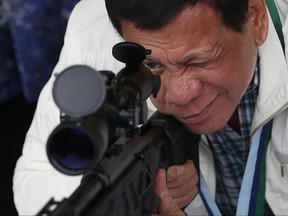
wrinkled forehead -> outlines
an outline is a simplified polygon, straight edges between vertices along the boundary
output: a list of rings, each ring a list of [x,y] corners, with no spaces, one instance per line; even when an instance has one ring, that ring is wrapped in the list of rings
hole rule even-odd
[[[161,59],[165,58],[174,59],[174,58],[183,60],[183,56],[189,56],[187,59],[195,58],[201,56],[203,59],[203,54],[211,56],[215,54],[217,50],[220,51],[219,47],[222,46],[229,32],[227,28],[221,21],[213,10],[201,5],[198,5],[193,8],[188,8],[182,12],[179,16],[166,26],[158,30],[143,30],[138,28],[131,22],[123,20],[122,22],[123,30],[123,38],[127,41],[131,41],[140,44],[146,48],[152,50],[152,56],[164,55]],[[190,53],[192,49],[194,53]],[[171,60],[170,62],[177,62]]]

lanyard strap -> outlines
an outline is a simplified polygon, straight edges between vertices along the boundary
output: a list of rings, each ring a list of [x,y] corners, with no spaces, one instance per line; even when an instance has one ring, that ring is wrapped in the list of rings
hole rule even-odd
[[[258,130],[254,136],[247,161],[240,192],[238,202],[236,215],[263,215],[264,211],[265,201],[265,182],[266,176],[265,167],[266,150],[271,137],[272,120]],[[221,215],[220,211],[212,197],[204,178],[200,171],[200,195],[202,199],[207,211],[209,215]]]
[[[239,196],[236,215],[263,215],[264,211],[265,199],[265,182],[266,176],[265,167],[266,150],[271,137],[272,120],[258,130],[254,136],[250,150],[244,174]],[[200,195],[202,199],[207,211],[209,215],[221,215],[220,211],[210,193],[207,185],[203,176],[200,171]]]
[[[272,124],[272,120],[265,125],[264,125],[262,129],[258,131],[253,140],[246,167],[240,192],[239,197],[237,208],[237,215],[264,215],[265,197],[265,193],[266,171],[266,152],[271,136]]]

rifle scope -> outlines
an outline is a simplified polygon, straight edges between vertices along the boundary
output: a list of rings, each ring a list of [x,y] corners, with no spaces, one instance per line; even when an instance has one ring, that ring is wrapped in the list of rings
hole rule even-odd
[[[143,65],[142,62],[150,52],[137,44],[129,42],[122,42],[113,47],[113,56],[121,62],[126,63],[125,67],[118,72],[116,76],[112,72],[106,71],[97,71],[85,65],[77,65],[68,68],[56,76],[52,91],[54,100],[61,112],[61,123],[53,130],[48,139],[46,147],[48,158],[51,164],[59,171],[68,175],[79,175],[97,169],[101,161],[113,146],[111,145],[127,130],[134,130],[139,124],[143,124],[147,119],[147,110],[146,99],[151,95],[156,96],[160,87],[160,78],[152,74],[150,70]]]

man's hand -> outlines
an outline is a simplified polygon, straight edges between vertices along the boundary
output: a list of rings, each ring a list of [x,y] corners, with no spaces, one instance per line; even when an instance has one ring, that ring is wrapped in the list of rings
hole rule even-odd
[[[150,216],[185,216],[184,212],[180,209],[178,205],[174,202],[172,197],[170,193],[167,188],[166,181],[166,173],[165,169],[160,169],[157,171],[157,175],[154,187],[155,194],[160,198],[160,205],[159,203],[157,214],[153,214]]]
[[[189,160],[187,160],[185,164],[181,165],[175,165],[168,168],[167,175],[167,187],[175,203],[181,208],[185,207],[186,206],[195,198],[198,193],[198,188],[197,186],[199,179],[196,168],[195,167],[193,161]]]

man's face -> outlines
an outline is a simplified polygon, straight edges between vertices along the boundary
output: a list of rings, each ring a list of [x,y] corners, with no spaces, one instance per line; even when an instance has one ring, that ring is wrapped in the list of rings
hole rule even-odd
[[[122,21],[122,28],[124,40],[139,43],[147,49],[152,49],[151,55],[147,56],[145,63],[152,71],[156,75],[161,76],[161,88],[156,98],[151,98],[153,103],[157,109],[163,113],[172,115],[180,121],[192,132],[202,134],[210,133],[220,129],[227,123],[239,103],[253,76],[254,69],[257,53],[257,47],[254,39],[248,28],[244,33],[237,33],[230,29],[224,26],[220,19],[211,8],[202,4],[199,4],[194,7],[185,10],[172,22],[160,30],[154,31],[146,31],[135,28],[132,22]]]

